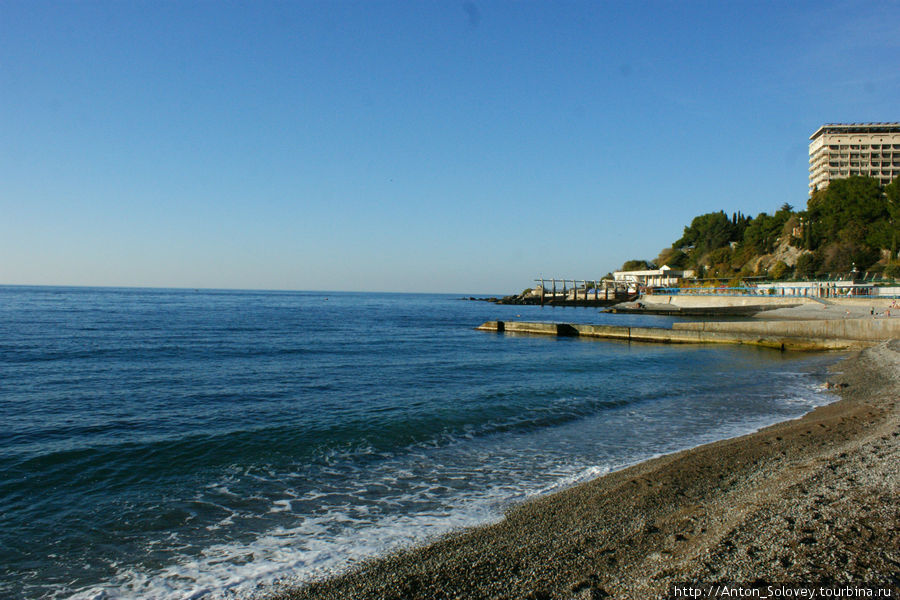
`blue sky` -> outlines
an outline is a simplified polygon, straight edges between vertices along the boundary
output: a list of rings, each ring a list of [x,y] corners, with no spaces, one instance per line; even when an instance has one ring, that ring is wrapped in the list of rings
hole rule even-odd
[[[530,286],[535,276],[597,278],[631,258],[654,258],[696,214],[720,209],[753,214],[807,201],[807,137],[824,122],[900,121],[900,3],[896,2],[393,2],[48,2],[0,0],[0,284],[97,285],[494,293],[510,293]]]

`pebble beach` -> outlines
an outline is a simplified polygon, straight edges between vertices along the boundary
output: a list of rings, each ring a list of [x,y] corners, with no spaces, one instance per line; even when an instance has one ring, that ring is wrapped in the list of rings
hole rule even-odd
[[[267,600],[334,599],[522,599],[669,598],[676,582],[729,582],[746,585],[781,582],[821,586],[874,586],[900,594],[900,417],[897,402],[900,397],[900,340],[892,340],[854,354],[836,365],[827,385],[841,398],[798,419],[771,426],[754,433],[653,459],[512,508],[501,522],[452,534],[424,547],[409,549],[361,565],[341,576],[271,592]]]

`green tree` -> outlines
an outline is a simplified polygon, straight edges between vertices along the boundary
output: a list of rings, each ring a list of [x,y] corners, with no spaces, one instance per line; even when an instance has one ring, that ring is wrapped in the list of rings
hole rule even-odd
[[[884,277],[891,279],[895,279],[900,278],[900,263],[892,262],[884,269],[883,273]]]
[[[788,211],[780,210],[771,216],[766,213],[761,213],[751,221],[744,232],[743,244],[758,254],[767,254],[772,252],[785,224],[792,214]]]
[[[706,257],[705,261],[710,267],[711,273],[716,277],[730,277],[734,271],[732,264],[733,253],[729,245],[712,251]]]
[[[821,257],[813,253],[806,253],[799,257],[795,266],[795,276],[803,278],[809,278],[815,276],[821,266]]]
[[[723,210],[694,217],[689,227],[685,227],[683,236],[672,247],[676,249],[685,250],[690,249],[691,263],[697,264],[703,255],[727,245],[732,241],[736,241],[735,234],[738,228],[733,219],[729,219]]]
[[[652,269],[653,265],[646,260],[638,259],[633,259],[625,262],[620,270],[624,271],[628,271],[643,270]]]
[[[659,265],[667,265],[674,268],[685,268],[688,264],[688,256],[681,250],[670,247],[661,251],[655,262]]]
[[[884,188],[885,198],[887,202],[887,207],[889,215],[890,237],[890,256],[891,260],[897,257],[898,245],[900,242],[900,178],[897,178]]]
[[[779,261],[769,269],[769,277],[774,280],[778,280],[783,279],[788,275],[788,268],[787,264],[783,261]]]
[[[827,243],[840,242],[871,245],[880,243],[877,233],[883,230],[877,223],[890,220],[889,202],[877,179],[866,177],[852,177],[833,181],[823,190],[815,192],[808,202],[808,214],[814,225],[815,238],[814,247]],[[877,235],[874,239],[869,237],[870,230]]]

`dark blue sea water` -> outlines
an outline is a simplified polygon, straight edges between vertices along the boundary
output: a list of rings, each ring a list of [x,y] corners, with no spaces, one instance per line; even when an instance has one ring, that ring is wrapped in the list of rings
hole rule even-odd
[[[824,370],[836,357],[737,347],[653,345],[490,334],[473,330],[484,320],[509,318],[666,326],[672,319],[602,314],[593,309],[498,306],[438,295],[0,287],[0,598],[146,598],[165,599],[241,597],[273,581],[302,580],[345,567],[349,563],[458,528],[497,519],[509,505],[656,455],[747,432],[803,413],[831,399],[818,391]]]

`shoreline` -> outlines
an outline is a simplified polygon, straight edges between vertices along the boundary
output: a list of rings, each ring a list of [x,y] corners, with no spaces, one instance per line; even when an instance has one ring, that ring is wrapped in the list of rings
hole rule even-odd
[[[333,578],[284,589],[262,596],[272,600],[362,598],[531,598],[556,599],[664,597],[672,582],[739,582],[766,581],[835,585],[843,583],[881,585],[900,591],[900,519],[900,341],[894,340],[858,352],[838,363],[832,378],[842,398],[796,419],[779,423],[752,433],[657,457],[512,508],[502,521],[451,534],[423,547],[416,547],[369,561]]]

